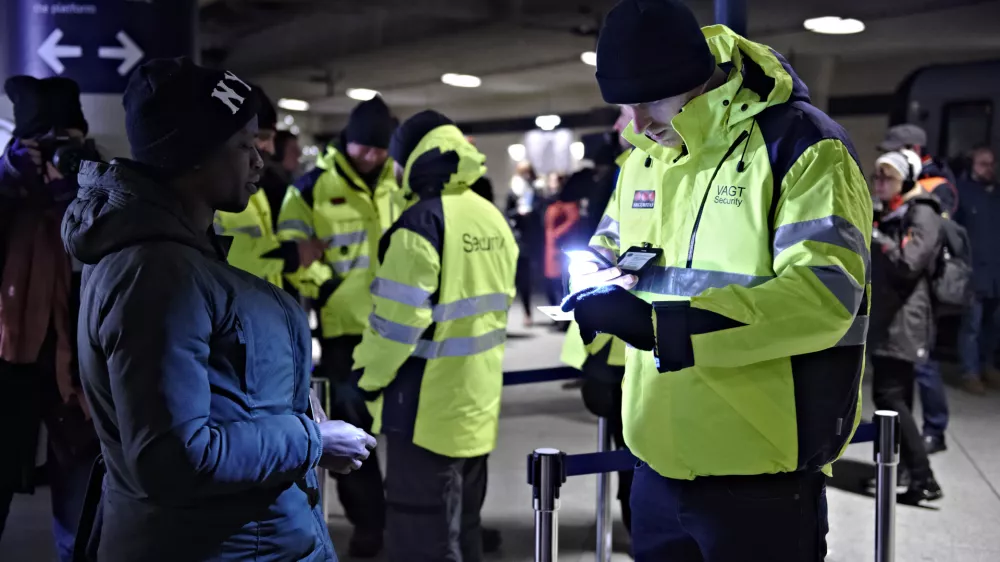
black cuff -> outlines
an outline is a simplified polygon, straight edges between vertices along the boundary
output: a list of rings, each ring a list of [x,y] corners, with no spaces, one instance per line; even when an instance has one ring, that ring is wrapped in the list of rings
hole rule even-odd
[[[653,303],[656,319],[656,344],[654,351],[657,361],[658,372],[672,372],[695,366],[691,336],[744,326],[744,324],[713,312],[697,308],[691,308],[689,301],[663,301]]]
[[[370,391],[360,388],[359,383],[364,373],[364,369],[359,369],[351,372],[351,381],[353,386],[355,387],[366,402],[371,402],[376,400],[382,395],[382,389]]]
[[[284,262],[283,271],[286,274],[293,273],[299,269],[300,265],[300,261],[298,249],[298,243],[294,241],[283,241],[276,251]]]
[[[324,306],[330,297],[335,292],[341,281],[337,278],[333,278],[326,281],[320,286],[317,301],[320,307]]]

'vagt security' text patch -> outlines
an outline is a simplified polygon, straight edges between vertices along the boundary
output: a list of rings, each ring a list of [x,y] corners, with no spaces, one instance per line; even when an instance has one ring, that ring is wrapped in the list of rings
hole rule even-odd
[[[649,209],[654,208],[656,192],[653,190],[637,190],[634,195],[632,204],[632,208],[642,208]]]

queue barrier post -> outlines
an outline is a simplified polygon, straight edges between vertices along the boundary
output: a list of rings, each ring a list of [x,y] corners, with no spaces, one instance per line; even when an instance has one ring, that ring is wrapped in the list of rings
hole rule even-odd
[[[611,488],[610,484],[611,472],[602,472],[597,474],[596,537],[596,562],[610,562],[612,553],[613,527],[611,508]],[[598,453],[604,453],[612,450],[611,436],[609,420],[601,416],[598,420]]]
[[[898,413],[894,411],[880,410],[875,412],[874,421],[877,428],[877,434],[874,444],[874,458],[876,465],[876,485],[875,562],[894,562],[895,554],[895,520],[897,469],[899,459],[900,443]]]
[[[528,458],[528,481],[533,490],[534,525],[535,535],[535,562],[558,562],[558,514],[560,489],[566,478],[564,458],[565,454],[556,449],[546,448],[538,448]]]
[[[330,409],[329,380],[325,378],[321,378],[313,377],[310,382],[310,387],[319,399],[325,414],[329,417]],[[318,482],[319,500],[319,504],[324,521],[326,521],[327,511],[326,507],[327,493],[327,488],[329,479],[327,470],[317,466],[315,470]]]

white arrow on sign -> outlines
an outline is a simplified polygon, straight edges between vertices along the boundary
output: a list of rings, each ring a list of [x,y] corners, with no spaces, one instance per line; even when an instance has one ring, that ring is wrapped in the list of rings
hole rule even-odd
[[[124,76],[143,58],[144,53],[134,41],[123,31],[120,31],[115,35],[122,47],[100,47],[98,51],[99,58],[106,59],[120,59],[122,61],[117,70],[120,75]]]
[[[63,36],[61,29],[55,28],[37,49],[37,53],[48,66],[57,74],[62,74],[65,68],[60,59],[63,58],[80,58],[82,55],[82,47],[78,46],[62,45],[58,45]]]

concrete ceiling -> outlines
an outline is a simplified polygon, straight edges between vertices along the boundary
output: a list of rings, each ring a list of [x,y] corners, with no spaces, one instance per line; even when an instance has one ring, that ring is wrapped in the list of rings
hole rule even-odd
[[[593,76],[594,68],[579,61],[581,52],[594,49],[599,18],[613,2],[579,0],[203,0],[200,14],[203,57],[261,82],[273,97],[292,97],[310,100],[313,111],[335,122],[357,102],[346,97],[348,87],[379,90],[402,117],[431,105],[460,120],[585,110],[602,104]],[[871,68],[894,69],[898,64],[919,65],[921,61],[1000,57],[1000,0],[840,0],[833,8],[828,0],[748,0],[750,36],[794,57],[797,65],[833,58],[846,76],[855,76],[857,89],[885,92],[888,85],[871,86],[888,73]],[[802,29],[805,18],[827,15],[859,18],[868,26],[864,33],[848,36],[820,36]],[[439,78],[446,72],[473,74],[482,78],[482,86],[472,90],[443,85]],[[688,1],[703,25],[712,23],[712,0]],[[834,78],[833,91],[846,89]],[[899,70],[900,77],[913,68]]]

